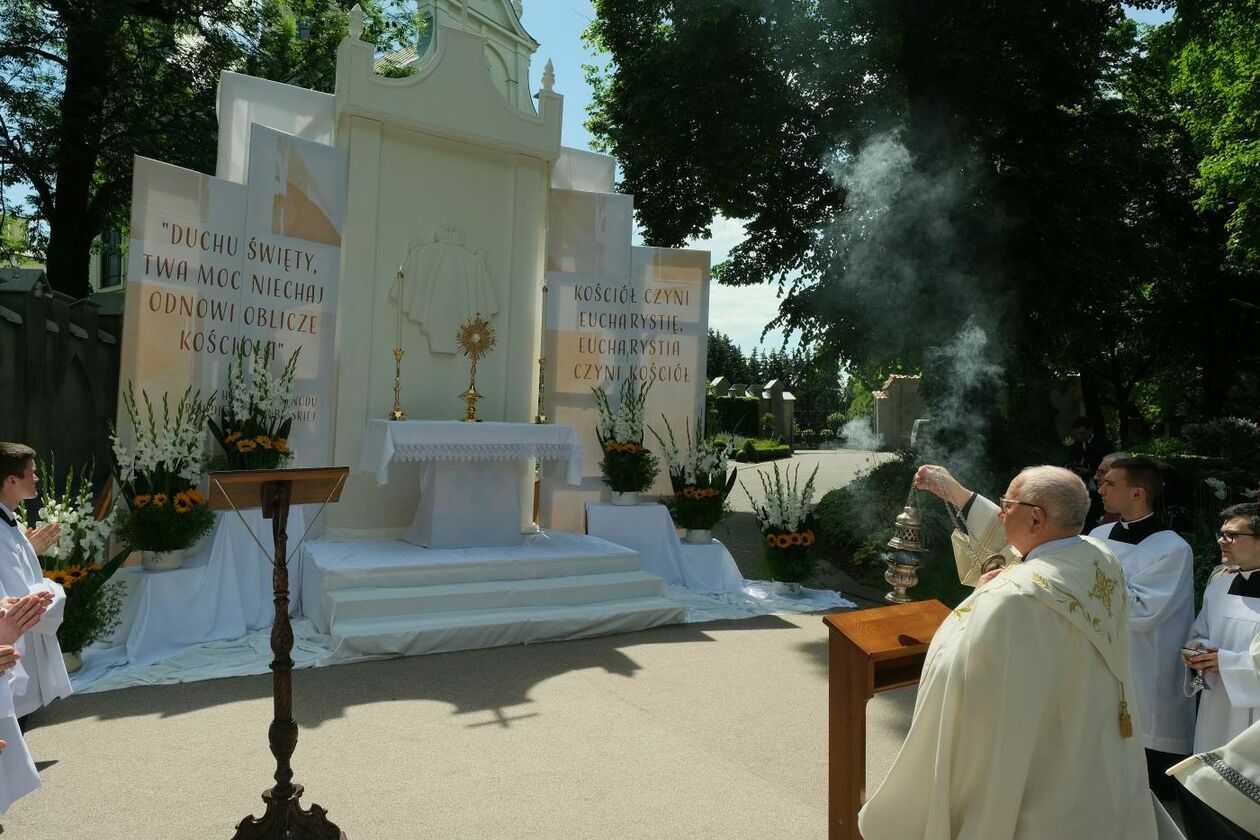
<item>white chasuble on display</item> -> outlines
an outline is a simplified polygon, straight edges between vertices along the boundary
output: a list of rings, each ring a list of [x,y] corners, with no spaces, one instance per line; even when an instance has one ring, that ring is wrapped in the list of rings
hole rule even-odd
[[[1204,592],[1202,608],[1189,634],[1191,640],[1218,648],[1219,673],[1204,674],[1206,687],[1200,694],[1193,750],[1197,754],[1220,747],[1260,719],[1260,677],[1249,649],[1260,631],[1260,597],[1235,593],[1241,591],[1256,591],[1260,581],[1260,572],[1232,573],[1222,566],[1215,570]],[[1187,693],[1193,672],[1183,664],[1184,683]]]
[[[396,302],[401,298],[401,306],[409,318],[419,324],[427,337],[431,352],[450,354],[458,352],[456,337],[459,326],[479,313],[488,321],[499,311],[498,297],[491,279],[484,254],[464,248],[464,235],[461,231],[440,229],[435,232],[433,242],[412,241],[402,268],[402,277],[395,280],[389,297]]]
[[[1104,540],[1123,568],[1129,604],[1132,666],[1136,689],[1136,699],[1146,746],[1153,750],[1184,755],[1192,750],[1195,715],[1194,698],[1187,697],[1183,689],[1184,668],[1178,651],[1189,637],[1194,616],[1193,551],[1187,542],[1171,530],[1155,530],[1136,544],[1124,541],[1120,523],[1110,523],[1092,530],[1091,536]]]
[[[1149,840],[1159,836],[1153,799],[1147,788],[1147,769],[1139,722],[1126,714],[1126,698],[1132,697],[1126,600],[1121,567],[1100,541],[1076,536],[1042,545],[974,592],[947,617],[935,635],[927,653],[910,731],[886,779],[858,816],[864,840],[1063,840],[1068,837]]]
[[[19,524],[13,527],[0,520],[0,586],[7,596],[18,597],[41,590],[51,592],[54,598],[39,622],[19,639],[15,645],[22,657],[21,661],[29,677],[24,691],[14,691],[13,700],[17,716],[21,718],[60,697],[67,697],[73,692],[56,635],[64,614],[65,594],[62,586],[43,577],[36,553]],[[13,513],[0,505],[7,517]]]

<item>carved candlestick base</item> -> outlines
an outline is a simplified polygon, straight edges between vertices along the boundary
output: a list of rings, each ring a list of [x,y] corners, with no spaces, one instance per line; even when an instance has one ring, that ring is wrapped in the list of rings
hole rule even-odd
[[[400,345],[394,348],[394,354],[396,365],[394,384],[394,404],[389,416],[389,420],[396,421],[405,420],[407,415],[401,406],[400,401],[401,360],[405,352]]]
[[[466,414],[462,421],[466,422],[478,422],[476,415],[475,405],[477,401],[481,399],[482,395],[476,391],[474,383],[470,383],[469,388],[458,396],[467,403],[467,407]]]

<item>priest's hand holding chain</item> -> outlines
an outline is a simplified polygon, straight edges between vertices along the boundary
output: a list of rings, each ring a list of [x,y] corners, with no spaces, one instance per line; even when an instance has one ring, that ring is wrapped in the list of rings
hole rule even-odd
[[[937,465],[923,465],[916,471],[913,482],[915,488],[926,490],[959,508],[965,506],[972,496],[972,491],[962,486],[945,467]]]

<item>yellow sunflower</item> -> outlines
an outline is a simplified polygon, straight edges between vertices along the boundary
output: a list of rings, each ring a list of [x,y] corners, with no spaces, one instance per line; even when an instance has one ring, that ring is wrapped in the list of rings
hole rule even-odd
[[[239,452],[243,454],[248,454],[257,448],[257,443],[251,439],[245,439],[237,442],[236,447]]]
[[[187,493],[179,493],[174,500],[173,505],[177,513],[185,513],[193,507],[193,502],[189,498]]]
[[[225,441],[224,439],[225,444],[231,444],[235,442],[241,438],[241,434],[238,430],[226,436]]]
[[[286,438],[279,437],[274,440],[273,444],[275,449],[281,453],[285,453],[289,452],[288,442]]]
[[[813,530],[808,530],[802,533],[803,545],[808,546],[812,545],[815,540],[815,536]]]
[[[266,435],[259,435],[254,438],[254,440],[257,444],[265,449],[269,449],[272,448],[273,444],[271,437]]]
[[[152,503],[156,506],[164,506],[168,500],[168,496],[164,493],[154,493],[152,499]]]
[[[133,507],[137,509],[142,508],[149,504],[152,500],[151,496],[147,494],[141,494],[135,496],[132,501]]]
[[[204,497],[196,488],[192,488],[185,491],[186,497],[194,504],[200,504],[204,502]]]

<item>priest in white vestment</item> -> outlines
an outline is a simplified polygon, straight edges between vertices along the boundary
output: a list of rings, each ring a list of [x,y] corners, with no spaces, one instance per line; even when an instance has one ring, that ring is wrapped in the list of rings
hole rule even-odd
[[[1141,456],[1117,458],[1098,484],[1106,513],[1119,514],[1119,521],[1094,528],[1090,536],[1104,540],[1123,568],[1129,603],[1132,669],[1147,754],[1149,785],[1163,800],[1177,796],[1177,785],[1165,772],[1191,752],[1195,720],[1195,703],[1183,690],[1183,670],[1179,650],[1188,637],[1194,617],[1193,550],[1185,540],[1161,523],[1153,511],[1164,489],[1159,463]]]
[[[1223,523],[1218,534],[1223,564],[1214,571],[1204,592],[1202,607],[1191,629],[1188,646],[1202,648],[1204,654],[1186,659],[1189,667],[1202,672],[1205,686],[1199,693],[1199,705],[1193,747],[1196,754],[1220,747],[1260,719],[1260,673],[1248,650],[1260,631],[1260,543],[1260,504],[1250,503],[1231,506],[1222,512]],[[1188,693],[1193,691],[1192,670],[1187,670],[1185,685]]]
[[[1148,791],[1142,734],[1134,707],[1129,651],[1128,608],[1121,567],[1101,541],[1079,535],[1090,503],[1084,484],[1069,471],[1056,467],[1030,467],[1011,482],[1000,507],[972,495],[941,467],[924,466],[914,482],[962,508],[971,500],[967,524],[971,533],[984,533],[995,513],[1003,519],[1007,540],[1024,558],[983,583],[945,619],[928,649],[910,732],[886,779],[858,816],[864,840],[1060,840],[1068,839],[1147,840],[1157,837],[1155,802]]]
[[[22,444],[0,443],[0,589],[14,597],[39,592],[47,602],[46,611],[37,624],[16,643],[29,678],[23,690],[15,690],[13,700],[17,716],[22,717],[61,697],[69,696],[73,692],[56,635],[64,614],[65,594],[62,586],[43,577],[35,549],[16,518],[15,508],[24,501],[38,497],[35,452]]]

